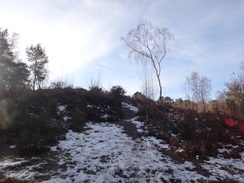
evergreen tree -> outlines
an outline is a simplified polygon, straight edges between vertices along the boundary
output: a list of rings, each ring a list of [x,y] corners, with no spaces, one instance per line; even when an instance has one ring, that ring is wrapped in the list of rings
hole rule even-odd
[[[20,90],[21,89],[29,88],[29,84],[30,82],[29,78],[30,74],[30,70],[28,68],[27,64],[20,61],[19,61],[14,64],[12,77],[10,81],[11,81],[11,88]]]
[[[3,30],[0,29],[0,82],[1,90],[3,90],[7,89],[9,84],[9,79],[8,81],[11,71],[10,67],[11,68],[13,64],[13,62],[15,58],[14,54],[12,50],[12,44],[10,39],[9,38],[8,30],[7,29]]]
[[[14,50],[16,42],[17,34],[13,34],[12,37],[10,37],[7,29],[2,30],[0,27],[0,90],[3,91],[7,91],[16,92],[21,88],[27,87],[29,80],[28,81],[29,76],[29,72],[28,67],[25,63],[21,62]]]
[[[37,89],[36,88],[37,85],[39,89],[40,87],[41,89],[41,85],[47,77],[48,76],[48,72],[46,66],[48,62],[48,58],[45,52],[45,48],[42,48],[40,44],[35,45],[37,46],[30,45],[32,46],[26,48],[26,52],[27,56],[29,62],[31,62],[30,68],[32,72],[33,77],[32,86],[33,90]]]

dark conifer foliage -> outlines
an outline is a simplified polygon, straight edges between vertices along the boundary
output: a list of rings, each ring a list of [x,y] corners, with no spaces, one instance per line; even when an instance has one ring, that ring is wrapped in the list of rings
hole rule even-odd
[[[15,53],[14,49],[16,45],[17,34],[13,34],[11,37],[7,29],[1,29],[0,27],[0,89],[4,94],[4,91],[10,91],[10,93],[15,93],[24,88],[28,87],[29,79],[29,70],[27,64],[23,63],[18,57],[19,56]]]
[[[44,81],[47,77],[48,76],[48,72],[46,66],[48,62],[48,58],[45,52],[45,48],[41,48],[43,47],[39,44],[35,45],[37,46],[31,45],[31,46],[26,48],[26,52],[28,60],[31,63],[30,68],[32,72],[33,77],[32,84],[32,89],[35,90],[38,85],[38,89],[40,89]]]

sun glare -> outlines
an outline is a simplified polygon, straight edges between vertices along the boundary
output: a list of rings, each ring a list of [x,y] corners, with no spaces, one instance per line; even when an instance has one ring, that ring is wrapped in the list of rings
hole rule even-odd
[[[14,112],[14,106],[11,100],[1,100],[0,103],[0,128],[4,130],[5,130],[9,127],[12,126],[13,122],[12,120]]]

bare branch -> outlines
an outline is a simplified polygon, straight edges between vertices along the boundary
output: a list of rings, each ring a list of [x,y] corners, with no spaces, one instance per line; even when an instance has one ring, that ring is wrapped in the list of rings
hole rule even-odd
[[[142,20],[136,28],[137,29],[133,29],[127,34],[126,38],[122,38],[123,41],[128,48],[129,52],[129,57],[141,62],[147,61],[151,62],[153,68],[154,68],[158,82],[160,90],[160,99],[162,95],[162,86],[160,78],[161,74],[161,64],[167,53],[168,47],[168,41],[173,39],[173,36],[167,28],[163,28],[155,27],[151,24],[151,22],[144,20]]]

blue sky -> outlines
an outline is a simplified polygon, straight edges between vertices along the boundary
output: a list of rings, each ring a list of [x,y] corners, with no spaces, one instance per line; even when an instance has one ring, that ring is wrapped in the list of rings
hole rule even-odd
[[[187,75],[194,71],[198,72],[200,76],[205,76],[212,80],[213,98],[217,90],[223,89],[224,83],[228,81],[232,72],[238,72],[240,63],[244,61],[244,0],[238,0],[124,0],[20,0],[0,0],[0,28],[9,28],[9,31],[19,33],[18,48],[20,57],[26,61],[25,48],[30,45],[40,43],[46,48],[46,52],[49,58],[50,81],[66,80],[75,86],[88,88],[91,80],[100,77],[102,86],[107,89],[114,85],[121,85],[130,95],[141,90],[142,67],[128,59],[124,45],[119,38],[126,35],[128,31],[136,27],[141,19],[147,19],[157,26],[169,28],[175,39],[170,42],[170,49],[164,61],[162,71],[163,95],[175,98],[184,97],[184,91],[182,86]]]

